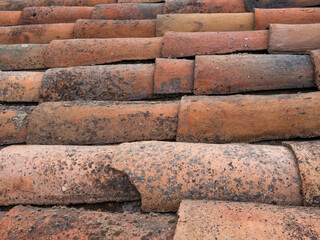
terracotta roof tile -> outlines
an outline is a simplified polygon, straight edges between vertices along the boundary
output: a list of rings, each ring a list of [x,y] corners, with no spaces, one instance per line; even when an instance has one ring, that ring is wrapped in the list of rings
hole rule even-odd
[[[319,5],[319,0],[288,0],[284,1],[274,0],[258,0],[260,1],[254,0],[244,0],[245,2],[246,7],[248,11],[253,11],[255,7],[256,8],[284,8],[299,7],[303,7],[314,6]]]
[[[318,89],[320,89],[320,50],[315,50],[317,51],[312,51],[311,54],[313,60],[314,66],[314,71],[315,71],[314,75],[315,77],[315,81],[317,85]]]
[[[0,72],[0,101],[9,102],[38,102],[39,98],[40,91],[40,87],[43,74],[42,72]]]
[[[308,206],[315,206],[320,207],[320,181],[319,183],[320,175],[320,170],[319,172],[320,166],[320,141],[309,141],[307,142],[285,142],[285,145],[290,147],[294,152],[297,159],[297,164],[298,162],[300,176],[302,180],[302,191],[304,198],[304,204]]]
[[[16,44],[14,45],[0,45],[0,70],[13,70],[36,69],[41,69],[45,68],[44,61],[44,57],[48,44]]]
[[[50,41],[57,39],[68,39],[73,38],[73,32],[74,24],[70,23],[65,24],[48,24],[30,25],[26,25],[7,27],[0,27],[0,44],[22,44],[31,43],[31,44],[35,43],[39,44],[50,43]]]
[[[55,6],[53,7],[36,7],[24,8],[21,13],[20,24],[32,24],[65,23],[73,23],[79,19],[90,19],[94,8],[92,7],[59,7]]]
[[[230,53],[234,52],[243,51],[247,51],[266,50],[268,46],[268,31],[244,31],[242,32],[207,32],[203,33],[199,32],[195,33],[185,32],[184,33],[168,32],[164,35],[163,40],[162,57],[183,57],[199,55]]]
[[[175,227],[175,216],[167,214],[158,215],[144,214],[125,214],[90,211],[82,211],[73,209],[57,208],[52,209],[17,206],[10,211],[0,222],[0,235],[5,239],[19,239],[23,240],[32,239],[118,239],[126,240],[129,239],[136,240],[141,239],[168,240],[173,238]]]
[[[154,93],[159,94],[164,94],[189,93],[193,93],[194,69],[194,60],[174,59],[168,59],[156,58],[156,68],[154,74]]]
[[[43,146],[33,145],[19,146],[17,145],[4,148],[0,152],[0,206],[23,204],[44,205],[57,204],[94,203],[116,201],[114,202],[139,200],[140,196],[136,189],[129,181],[125,174],[111,169],[109,165],[113,156],[114,146]]]
[[[166,0],[118,0],[118,3],[156,3],[163,2]]]
[[[42,103],[31,113],[28,129],[28,133],[27,144],[100,144],[126,142],[144,140],[172,140],[176,137],[178,106],[180,102],[139,102],[135,103],[99,102],[70,102]]]
[[[198,32],[231,31],[248,31],[254,29],[254,13],[220,13],[218,14],[177,14],[157,15],[157,36],[163,36],[167,32],[171,31],[180,32]]]
[[[313,66],[311,57],[307,55],[264,55],[245,54],[241,55],[227,55],[197,56],[196,61],[194,87],[194,95],[209,94],[225,94],[247,92],[261,90],[283,89],[306,88],[315,87]]]
[[[150,64],[134,64],[130,65],[118,65],[81,67],[54,69],[50,69],[46,71],[42,80],[40,92],[41,92],[40,101],[61,101],[84,100],[135,100],[151,98],[153,93],[153,85],[154,65]]]
[[[75,25],[74,32],[74,36],[78,38],[133,38],[152,37],[156,37],[156,20],[78,20]]]
[[[268,49],[270,53],[284,53],[288,52],[293,53],[304,53],[309,50],[318,49],[320,48],[320,23],[316,24],[298,24],[294,25],[286,24],[270,24],[270,30],[269,45]]]
[[[320,217],[320,208],[290,207],[276,206],[260,204],[212,201],[192,201],[188,200],[182,202],[179,212],[179,219],[175,233],[174,240],[197,239],[209,240],[210,239],[320,239]]]
[[[166,0],[164,6],[164,13],[219,13],[246,12],[245,3],[244,5],[244,0],[214,0],[216,1],[208,0]]]
[[[0,105],[0,145],[12,144],[19,143],[26,143],[27,127],[30,112],[35,108],[32,106],[10,106]]]
[[[17,25],[19,22],[20,17],[21,13],[20,11],[1,11],[0,20],[0,26],[6,26]],[[0,7],[1,9],[1,4]]]
[[[241,145],[217,145],[163,142],[144,142],[138,143],[121,144],[115,149],[112,167],[127,174],[130,180],[140,193],[143,211],[171,212],[177,210],[182,199],[214,199],[271,203],[296,205],[300,205],[302,201],[300,180],[298,175],[298,171],[293,154],[287,148],[275,146]]]
[[[47,50],[45,58],[45,65],[48,67],[61,67],[85,65],[101,64],[115,62],[123,60],[133,60],[154,59],[161,56],[162,38],[125,38],[121,39],[86,39],[64,40],[55,40],[50,43]]]
[[[179,123],[177,137],[177,141],[222,143],[231,142],[253,142],[263,140],[282,139],[286,139],[298,137],[307,138],[320,136],[320,122],[316,120],[320,118],[319,104],[320,98],[320,93],[316,92],[315,93],[295,94],[289,94],[262,96],[252,95],[216,96],[209,97],[207,96],[197,96],[183,97],[180,104],[179,117]]]
[[[163,4],[161,3],[154,3],[150,4],[146,3],[121,3],[117,4],[113,4],[97,5],[94,10],[92,16],[93,19],[99,19],[122,20],[126,20],[130,19],[134,20],[147,19],[156,19],[158,14],[162,14]]]
[[[261,9],[257,8],[255,11],[255,29],[262,30],[268,28],[269,24],[273,23],[282,24],[301,24],[320,23],[320,8],[300,8],[278,9]]]

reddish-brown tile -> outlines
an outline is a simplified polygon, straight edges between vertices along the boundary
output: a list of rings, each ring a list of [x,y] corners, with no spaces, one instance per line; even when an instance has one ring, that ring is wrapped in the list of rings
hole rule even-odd
[[[114,146],[61,146],[18,145],[6,147],[0,151],[0,205],[7,205],[26,204],[41,205],[60,204],[64,205],[80,203],[94,203],[116,201],[114,202],[139,200],[140,196],[136,189],[130,182],[125,174],[114,170],[109,167],[113,156]]]
[[[38,105],[31,115],[28,127],[28,136],[27,140],[28,144],[96,144],[115,143],[145,140],[173,140],[176,136],[179,102],[126,102],[122,103],[116,102],[67,102],[45,103]]]
[[[214,96],[183,97],[180,104],[179,117],[179,123],[177,137],[177,141],[222,143],[231,142],[254,142],[262,140],[282,139],[286,139],[298,137],[307,138],[320,136],[320,121],[316,120],[320,118],[320,92],[314,93],[260,96],[254,95]]]
[[[194,60],[174,59],[166,59],[156,58],[156,69],[154,75],[154,93],[161,94],[189,93],[193,92],[194,68]]]
[[[120,65],[98,66],[79,67],[55,69],[50,69],[46,71],[42,81],[40,92],[41,92],[40,99],[41,102],[48,101],[62,101],[85,100],[97,100],[101,101],[106,100],[138,100],[151,98],[153,93],[153,86],[154,64],[133,64],[131,65]]]
[[[19,22],[20,17],[21,13],[21,11],[1,11],[0,20],[0,26],[6,26],[17,25]],[[1,7],[1,2],[0,4],[0,9]]]
[[[75,25],[74,32],[74,36],[78,38],[133,38],[137,37],[141,38],[146,37],[156,37],[156,20],[78,20]]]
[[[24,8],[21,13],[20,24],[36,24],[69,23],[73,23],[77,21],[75,20],[82,19],[90,19],[94,8],[92,7],[64,7],[55,6],[53,7],[34,7]]]
[[[285,145],[290,147],[293,151],[297,159],[297,164],[298,162],[300,176],[302,180],[302,191],[304,198],[304,205],[311,206],[315,206],[320,207],[320,170],[319,172],[320,166],[320,141],[309,141],[307,142],[285,142]]]
[[[39,98],[40,91],[40,87],[43,74],[42,72],[0,72],[0,101],[7,102],[38,102]]]
[[[261,9],[257,8],[255,11],[255,29],[262,30],[269,28],[269,24],[301,24],[320,23],[320,8],[300,8],[278,9]]]
[[[266,50],[268,46],[268,31],[244,31],[242,32],[225,32],[185,33],[167,32],[163,38],[162,57],[182,57],[200,55],[216,54],[229,53],[240,51],[245,51]]]
[[[320,49],[320,22],[315,24],[270,24],[269,37],[269,42],[268,51],[271,53],[284,53],[288,52],[293,53],[305,53],[310,50],[316,49]]]
[[[30,112],[34,109],[34,107],[28,106],[10,106],[0,105],[0,145],[3,145],[19,143],[26,143],[27,126]]]
[[[44,61],[44,56],[47,49],[48,44],[16,44],[14,45],[0,45],[0,70],[13,70],[36,69],[41,69],[45,68]]]
[[[194,88],[194,95],[213,94],[225,94],[246,92],[262,90],[287,89],[304,88],[315,87],[313,64],[310,56],[306,55],[264,55],[242,54],[240,55],[228,55],[196,56],[196,62]]]
[[[50,43],[47,50],[45,58],[45,65],[48,67],[62,67],[73,66],[102,64],[121,61],[124,60],[133,60],[154,59],[161,56],[162,38],[115,38],[111,39],[86,39],[64,40],[55,40]]]
[[[121,144],[115,149],[112,167],[127,174],[131,181],[140,193],[143,211],[149,211],[166,212],[177,211],[180,203],[183,199],[213,199],[243,201],[293,205],[300,205],[302,201],[300,180],[295,158],[290,150],[282,146],[236,145],[219,145],[164,142],[157,142],[130,143]]]
[[[94,10],[92,15],[92,19],[98,19],[121,20],[127,20],[132,19],[130,20],[151,19],[156,19],[158,14],[162,14],[163,7],[163,3],[149,3],[151,4],[145,3],[120,3],[116,4],[97,5]]]
[[[319,90],[320,90],[320,50],[314,50],[316,51],[312,51],[311,54],[314,66],[314,75],[316,84]]]
[[[0,27],[0,44],[10,44],[39,43],[37,44],[49,43],[53,40],[58,39],[68,39],[73,38],[73,32],[74,24],[70,23],[65,24],[50,24],[28,25],[24,25],[8,27]]]
[[[155,3],[164,2],[164,0],[119,0],[116,2],[121,3]]]
[[[84,211],[66,208],[51,208],[53,209],[17,206],[7,213],[0,223],[0,235],[4,239],[17,239],[21,240],[36,239],[50,239],[54,240],[63,239],[92,239],[136,240],[140,239],[167,240],[173,239],[175,228],[175,215],[163,214],[159,215],[151,214],[131,214],[113,213],[90,211]]]
[[[182,202],[178,214],[179,218],[175,233],[174,240],[197,239],[207,240],[216,239],[226,240],[227,239],[312,239],[320,239],[320,209],[316,208],[277,206],[261,204],[213,201],[193,201],[187,200]]]
[[[204,32],[239,31],[249,31],[254,29],[254,13],[219,13],[217,14],[175,14],[157,15],[157,36],[163,36],[167,32],[171,31],[178,32]]]

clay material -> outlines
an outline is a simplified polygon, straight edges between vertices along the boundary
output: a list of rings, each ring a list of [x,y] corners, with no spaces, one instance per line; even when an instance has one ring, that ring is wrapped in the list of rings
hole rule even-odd
[[[21,13],[20,11],[1,11],[0,20],[0,26],[5,26],[18,25]],[[0,4],[0,9],[1,7],[1,2]]]
[[[314,66],[314,75],[316,84],[319,90],[320,88],[320,50],[315,50],[317,51],[312,51],[311,54]]]
[[[254,0],[244,0],[245,2],[246,7],[248,11],[253,11],[255,7],[256,8],[284,8],[299,7],[303,7],[314,6],[319,5],[319,0],[286,0],[282,1],[276,0],[258,0],[260,1]]]

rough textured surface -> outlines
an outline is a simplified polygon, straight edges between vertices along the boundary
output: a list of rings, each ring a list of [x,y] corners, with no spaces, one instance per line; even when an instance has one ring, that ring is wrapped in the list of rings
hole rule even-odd
[[[164,13],[230,13],[247,12],[243,0],[227,0],[229,1],[223,0],[166,0],[164,6]]]
[[[35,109],[30,117],[30,122],[28,128],[28,136],[27,140],[28,144],[97,144],[114,143],[145,140],[173,140],[176,136],[177,124],[178,102],[132,102],[128,103],[124,102],[58,102],[56,103],[42,103]]]
[[[137,239],[169,240],[173,238],[175,227],[175,222],[176,216],[167,214],[166,215],[144,214],[126,214],[86,211],[62,208],[51,208],[53,209],[17,206],[10,211],[0,222],[0,235],[5,239],[17,239],[21,240],[36,239],[110,239],[133,240]]]
[[[32,24],[65,23],[73,23],[79,19],[90,19],[94,8],[92,7],[64,7],[55,6],[53,7],[37,7],[23,8],[20,19],[20,24]]]
[[[44,63],[44,57],[48,44],[15,44],[13,45],[0,45],[0,70],[13,70],[36,69],[41,69],[45,68]]]
[[[268,51],[271,53],[284,53],[288,52],[293,53],[304,53],[314,49],[320,49],[320,22],[315,24],[270,24],[269,38],[269,42]]]
[[[182,57],[200,55],[221,54],[226,53],[230,53],[240,51],[249,51],[266,50],[268,46],[268,31],[244,31],[242,32],[227,32],[185,33],[168,32],[164,35],[163,40],[162,57]]]
[[[156,20],[78,20],[75,25],[74,32],[74,36],[78,38],[125,38],[156,37]]]
[[[162,14],[163,7],[163,3],[150,3],[152,4],[144,3],[119,3],[117,4],[110,4],[100,5],[96,6],[94,10],[92,15],[92,19],[100,19],[121,20],[125,20],[132,19],[130,20],[149,19],[156,19],[158,14]]]
[[[6,26],[17,25],[19,21],[21,13],[20,11],[1,11],[0,20],[0,26]],[[1,2],[0,4],[0,9],[1,7]]]
[[[254,29],[254,13],[220,13],[218,14],[177,14],[157,15],[157,36],[163,36],[167,32],[171,31],[178,32],[208,32],[231,31],[249,31]]]
[[[29,25],[25,25],[9,27],[0,27],[0,44],[13,44],[36,43],[40,44],[49,43],[53,40],[60,39],[73,39],[73,32],[74,24],[67,24],[49,24]]]
[[[307,138],[320,136],[320,121],[316,120],[320,118],[320,92],[315,93],[295,94],[288,94],[265,96],[248,95],[218,96],[209,97],[205,96],[193,97],[183,97],[180,104],[179,117],[179,123],[177,137],[177,141],[222,143],[231,142],[253,142],[262,140],[285,139],[300,137]]]
[[[156,69],[154,75],[154,93],[161,94],[189,93],[193,92],[194,67],[194,60],[174,59],[166,59],[156,58]]]
[[[193,201],[187,200],[182,202],[178,213],[179,218],[174,238],[174,240],[197,239],[209,240],[214,239],[219,239],[223,240],[230,239],[235,239],[237,240],[244,239],[320,239],[320,209],[316,208],[294,207],[287,207],[248,203],[223,202],[217,201]]]
[[[319,90],[320,88],[320,50],[316,50],[318,51],[312,51],[311,54],[314,66],[314,75],[316,84]]]
[[[98,4],[101,4],[116,3],[117,0],[22,0],[1,0],[0,7],[0,11],[4,11],[21,10],[28,7],[43,6],[94,6]]]
[[[154,59],[161,56],[162,38],[124,38],[120,39],[86,39],[64,40],[54,40],[49,45],[45,57],[45,65],[48,67],[57,67],[78,66],[110,63],[125,60],[133,60]],[[1,48],[0,53],[1,55]]]
[[[151,98],[153,93],[153,86],[154,64],[133,64],[131,65],[118,65],[100,66],[78,67],[55,69],[50,69],[46,71],[41,84],[40,93],[41,91],[40,100],[41,102],[50,101],[62,101],[85,100],[137,100]]]
[[[285,145],[290,147],[296,155],[299,168],[300,176],[302,180],[302,190],[304,198],[304,205],[311,206],[315,206],[320,207],[320,170],[319,172],[320,166],[320,141],[310,141],[306,142],[285,142]]]
[[[194,88],[194,95],[213,94],[225,94],[246,92],[262,90],[290,89],[301,88],[308,88],[315,87],[313,64],[310,56],[290,55],[266,55],[240,54],[242,55],[204,56],[196,56],[196,62]]]
[[[261,9],[257,8],[255,11],[255,29],[261,30],[269,28],[269,24],[277,23],[275,24],[303,24],[320,23],[320,8],[295,8],[285,9],[287,8],[281,9]]]
[[[245,2],[246,7],[248,11],[253,11],[255,7],[256,8],[284,8],[297,7],[301,7],[314,6],[319,5],[319,0],[281,0],[283,1],[275,0],[244,0]]]
[[[10,106],[0,105],[0,145],[14,144],[17,143],[26,143],[27,126],[30,112],[34,109],[34,107],[20,106]]]
[[[109,165],[113,156],[114,146],[108,146],[95,147],[89,146],[41,146],[37,145],[27,146],[29,145],[21,146],[8,146],[0,151],[0,205],[7,205],[26,204],[41,205],[60,204],[65,205],[79,203],[94,203],[116,201],[128,201],[139,200],[140,196],[135,187],[131,185],[127,177],[121,172],[110,169]]]
[[[40,87],[43,74],[42,72],[0,72],[0,101],[7,102],[38,102],[39,98]]]
[[[300,192],[301,187],[298,170],[293,154],[287,149],[283,147],[244,145],[217,145],[163,142],[143,142],[139,143],[122,144],[117,147],[114,153],[114,158],[112,162],[112,167],[127,174],[131,181],[137,188],[140,193],[143,211],[155,211],[160,212],[177,211],[180,202],[184,199],[212,199],[261,202],[278,204],[299,205],[303,202]]]

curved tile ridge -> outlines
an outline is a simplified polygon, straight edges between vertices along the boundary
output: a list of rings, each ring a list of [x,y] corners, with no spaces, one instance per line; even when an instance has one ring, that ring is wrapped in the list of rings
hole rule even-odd
[[[175,233],[174,240],[197,239],[207,240],[216,239],[301,239],[320,239],[320,209],[308,207],[288,207],[251,203],[222,202],[220,201],[193,201],[187,200],[182,202],[178,214],[179,218]]]
[[[245,5],[248,11],[253,11],[255,7],[256,8],[283,8],[302,7],[315,6],[319,5],[319,0],[288,0],[284,1],[274,0],[258,0],[260,1],[254,0],[243,0],[245,1]]]
[[[320,207],[320,141],[308,141],[306,142],[284,142],[284,145],[290,147],[293,151],[297,159],[300,175],[302,182],[302,190],[304,198],[304,205],[311,206],[315,206]]]
[[[320,50],[313,50],[315,51],[311,51],[311,54],[314,66],[314,72],[315,82],[319,90],[320,88]]]
[[[96,239],[101,239],[128,240],[147,239],[168,240],[173,238],[175,227],[175,216],[168,214],[154,215],[156,214],[132,214],[112,213],[93,211],[86,211],[64,208],[40,208],[17,206],[8,212],[0,221],[0,236],[4,239]]]
[[[28,145],[15,145],[4,148],[0,152],[0,206],[4,206],[20,204],[30,204],[43,205],[60,204],[64,205],[81,203],[118,202],[139,200],[140,196],[136,189],[129,181],[125,174],[110,168],[115,146],[50,146]]]
[[[127,174],[130,180],[140,193],[143,211],[168,212],[177,211],[180,202],[185,199],[212,199],[255,202],[291,205],[302,205],[300,180],[295,158],[289,149],[283,147],[236,144],[232,145],[217,145],[182,143],[163,142],[152,142],[129,143],[121,144],[115,150],[111,167]]]

